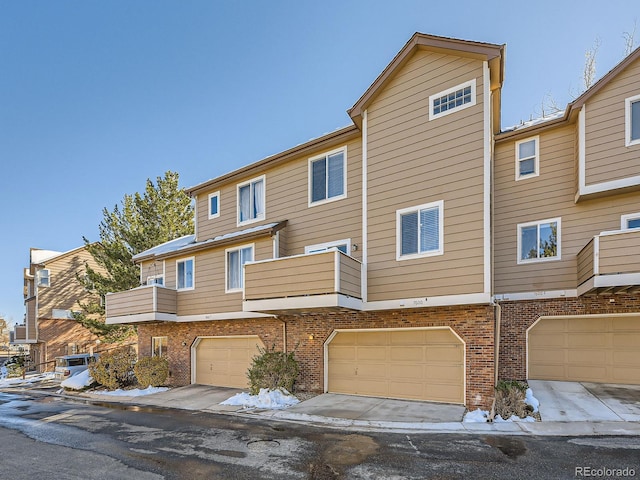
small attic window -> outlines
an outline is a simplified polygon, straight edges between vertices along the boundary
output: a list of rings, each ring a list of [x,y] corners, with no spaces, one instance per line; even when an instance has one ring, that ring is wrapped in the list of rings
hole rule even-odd
[[[475,105],[476,101],[476,79],[470,81],[456,86],[449,89],[430,96],[429,99],[429,121],[469,107]]]

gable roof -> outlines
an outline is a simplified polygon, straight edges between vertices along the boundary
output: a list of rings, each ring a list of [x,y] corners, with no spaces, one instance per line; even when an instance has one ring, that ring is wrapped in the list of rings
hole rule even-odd
[[[505,45],[492,44],[424,34],[416,32],[400,51],[382,72],[348,112],[354,123],[360,127],[362,123],[362,114],[381,91],[417,50],[427,50],[490,61],[492,91],[503,83],[504,76],[504,51]]]

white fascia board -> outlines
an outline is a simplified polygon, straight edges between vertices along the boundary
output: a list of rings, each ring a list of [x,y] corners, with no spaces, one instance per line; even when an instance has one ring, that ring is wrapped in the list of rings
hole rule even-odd
[[[176,314],[160,313],[144,313],[142,314],[128,315],[112,317],[106,317],[105,323],[109,325],[114,324],[125,324],[145,322],[152,321],[164,321],[175,322],[178,318]]]
[[[177,317],[176,322],[186,322],[209,321],[231,320],[240,319],[269,318],[275,317],[274,315],[245,311],[240,311],[238,312],[231,312],[215,313],[194,315],[180,316]]]
[[[257,300],[247,300],[243,301],[243,310],[247,312],[285,310],[289,310],[323,308],[345,308],[355,310],[363,310],[363,302],[359,299],[339,294],[328,294],[326,295],[318,295],[280,298]]]
[[[566,298],[578,297],[578,289],[567,289],[565,290],[557,290],[545,291],[527,292],[507,293],[494,295],[493,299],[498,302],[503,301],[512,301],[535,300],[543,299]]]
[[[479,304],[489,304],[491,301],[491,294],[482,292],[482,293],[455,295],[449,295],[433,297],[425,297],[401,299],[381,301],[367,302],[364,306],[365,311],[387,310],[394,309],[406,309],[426,307],[447,306]]]

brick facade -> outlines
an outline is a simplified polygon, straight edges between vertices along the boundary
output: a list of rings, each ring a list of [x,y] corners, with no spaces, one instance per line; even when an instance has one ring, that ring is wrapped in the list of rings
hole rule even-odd
[[[170,383],[175,386],[189,384],[191,380],[191,347],[197,336],[259,335],[265,346],[274,345],[282,349],[282,339],[286,328],[288,352],[296,348],[296,357],[300,363],[301,372],[295,388],[301,391],[324,392],[324,344],[335,329],[347,329],[416,328],[420,327],[449,326],[466,343],[466,404],[470,409],[490,407],[493,400],[494,358],[494,321],[493,306],[465,306],[369,312],[342,312],[279,316],[275,319],[236,320],[205,322],[139,324],[138,330],[140,356],[151,355],[151,336],[168,336],[168,358],[171,372]]]
[[[501,302],[500,354],[498,370],[500,379],[526,380],[526,330],[539,318],[543,316],[590,315],[625,313],[640,313],[640,295],[600,295],[596,296],[544,300]]]

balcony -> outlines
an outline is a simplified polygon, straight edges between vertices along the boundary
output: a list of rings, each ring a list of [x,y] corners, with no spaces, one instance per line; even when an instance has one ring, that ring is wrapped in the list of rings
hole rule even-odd
[[[578,280],[578,295],[633,293],[640,291],[640,229],[632,229],[609,232],[604,232],[592,238],[588,244],[577,255]]]
[[[361,292],[361,262],[337,250],[307,254],[251,263],[244,265],[244,283],[245,281],[243,311],[270,313],[303,313],[320,309],[337,310],[358,310],[362,309]]]
[[[15,344],[19,344],[34,343],[36,338],[28,339],[27,325],[15,325],[11,336],[12,338],[10,343]]]
[[[152,321],[175,321],[177,310],[177,294],[176,290],[157,285],[149,285],[122,292],[106,294],[106,324],[122,324]]]

